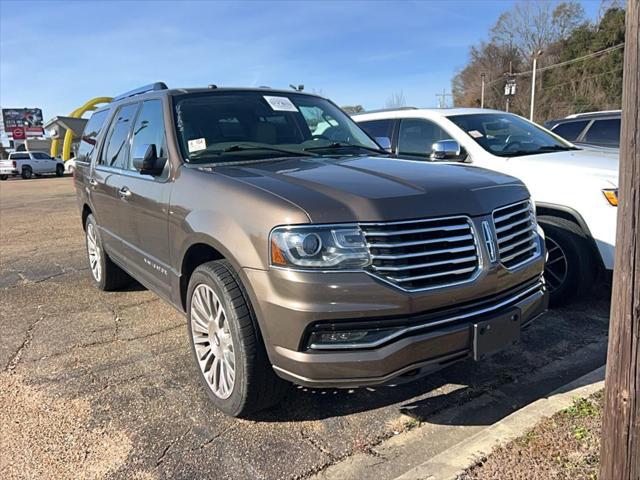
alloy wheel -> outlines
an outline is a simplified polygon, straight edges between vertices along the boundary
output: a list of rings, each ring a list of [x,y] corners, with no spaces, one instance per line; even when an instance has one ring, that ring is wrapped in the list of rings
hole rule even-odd
[[[233,391],[235,380],[235,353],[233,341],[226,312],[220,300],[214,291],[207,284],[200,284],[194,289],[191,300],[191,325],[192,337],[200,369],[210,389],[218,398],[225,399],[230,397]]]
[[[98,242],[95,228],[92,223],[88,223],[86,228],[87,248],[90,266],[93,276],[96,282],[100,282],[102,273],[101,266],[101,250]]]
[[[548,257],[545,266],[545,270],[544,274],[550,294],[554,292],[563,285],[567,278],[568,270],[568,263],[566,255],[564,251],[559,244],[549,237],[546,237],[545,243],[548,254]]]

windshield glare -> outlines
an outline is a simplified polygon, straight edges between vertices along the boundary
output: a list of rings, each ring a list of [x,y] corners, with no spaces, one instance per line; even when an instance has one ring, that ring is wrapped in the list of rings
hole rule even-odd
[[[548,133],[536,125],[525,120],[515,115],[506,113],[488,113],[484,114],[454,115],[447,118],[463,130],[477,143],[483,148],[494,155],[506,157],[552,152],[558,150],[568,150],[574,147]]]
[[[176,97],[175,106],[175,117],[177,134],[184,158],[189,162],[216,163],[300,155],[328,155],[349,155],[372,154],[370,150],[381,148],[345,114],[329,101],[318,97],[293,93],[265,92],[208,92],[200,94],[187,94]]]

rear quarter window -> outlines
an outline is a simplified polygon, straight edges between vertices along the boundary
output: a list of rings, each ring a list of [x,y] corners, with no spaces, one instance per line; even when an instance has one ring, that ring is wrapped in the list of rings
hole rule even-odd
[[[82,135],[78,149],[77,161],[90,162],[98,139],[98,137],[102,130],[109,110],[103,110],[97,112],[92,115],[86,125]]]
[[[30,159],[29,154],[25,153],[13,153],[15,154],[11,154],[9,158],[11,160],[28,160]]]
[[[562,123],[559,124],[554,128],[552,130],[555,134],[559,135],[567,140],[571,141],[575,141],[579,136],[589,122],[589,120],[585,120],[581,121],[578,121]]]

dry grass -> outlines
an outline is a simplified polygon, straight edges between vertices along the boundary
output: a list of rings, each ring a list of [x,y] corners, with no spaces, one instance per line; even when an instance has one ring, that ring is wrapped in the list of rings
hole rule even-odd
[[[546,480],[550,479],[567,480],[596,480],[598,471],[603,400],[603,391],[587,399],[576,399],[573,406],[544,421],[523,436],[508,444],[495,450],[462,475],[458,480]]]

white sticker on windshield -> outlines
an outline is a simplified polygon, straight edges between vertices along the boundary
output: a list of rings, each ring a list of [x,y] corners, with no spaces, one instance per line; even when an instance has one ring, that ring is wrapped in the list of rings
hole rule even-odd
[[[193,139],[188,141],[188,149],[190,153],[206,149],[206,142],[205,138],[200,138],[196,139]]]
[[[294,104],[292,103],[290,99],[286,97],[272,96],[264,96],[264,98],[269,104],[274,111],[286,111],[297,112],[298,110]]]
[[[468,132],[468,134],[474,138],[480,138],[484,136],[482,133],[476,130],[473,130]]]

